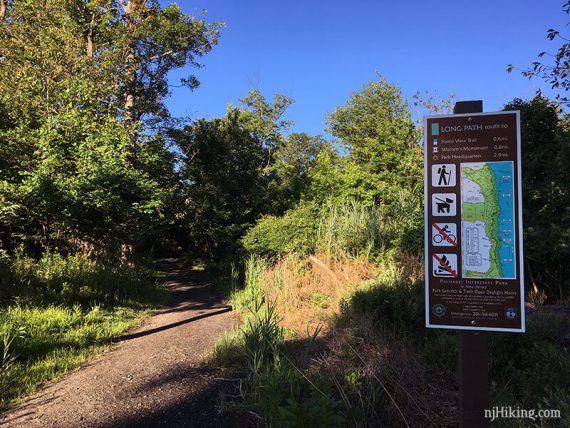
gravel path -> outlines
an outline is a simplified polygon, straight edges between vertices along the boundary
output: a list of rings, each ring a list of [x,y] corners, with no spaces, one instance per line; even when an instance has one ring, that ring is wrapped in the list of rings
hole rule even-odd
[[[174,259],[165,262],[170,273],[168,286],[172,289],[173,302],[142,325],[119,338],[110,351],[59,381],[49,384],[33,396],[0,417],[0,425],[14,427],[145,427],[150,426],[187,427],[225,427],[251,425],[246,421],[219,414],[217,407],[217,401],[224,374],[218,369],[206,366],[205,361],[217,339],[233,326],[229,314],[230,308],[222,304],[211,288],[203,272],[177,270]]]

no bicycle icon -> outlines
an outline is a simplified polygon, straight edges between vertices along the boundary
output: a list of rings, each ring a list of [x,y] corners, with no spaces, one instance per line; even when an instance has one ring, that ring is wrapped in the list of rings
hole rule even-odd
[[[432,242],[434,246],[458,247],[457,236],[457,223],[432,223]]]

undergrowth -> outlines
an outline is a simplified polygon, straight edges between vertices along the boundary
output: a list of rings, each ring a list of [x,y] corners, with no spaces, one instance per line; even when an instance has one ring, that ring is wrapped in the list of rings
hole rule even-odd
[[[0,310],[0,410],[34,391],[43,383],[61,376],[104,350],[111,344],[111,340],[149,315],[153,306],[164,301],[167,292],[161,286],[156,272],[150,267],[115,264],[108,261],[94,261],[81,256],[64,256],[57,254],[46,254],[39,260],[35,260],[19,252],[9,259],[4,253],[0,262],[0,288],[2,295]]]
[[[317,262],[291,255],[271,260],[253,257],[247,260],[244,274],[236,275],[230,301],[242,316],[243,326],[221,340],[216,347],[215,356],[221,364],[245,367],[247,373],[244,392],[245,405],[259,414],[264,426],[454,426],[457,422],[457,335],[453,331],[425,329],[424,324],[424,285],[418,259],[411,257],[399,262],[387,258],[373,265],[357,257],[328,259],[324,256],[316,257]],[[570,361],[568,351],[570,323],[564,311],[551,311],[546,307],[538,309],[528,321],[528,331],[526,335],[491,334],[491,405],[538,409],[560,409],[564,419],[547,421],[501,420],[498,426],[570,426],[568,403],[570,380]],[[245,279],[243,288],[238,288],[237,277]]]

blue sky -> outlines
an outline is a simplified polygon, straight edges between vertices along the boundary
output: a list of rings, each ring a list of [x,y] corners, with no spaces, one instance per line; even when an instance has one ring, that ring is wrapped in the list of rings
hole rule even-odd
[[[443,98],[454,92],[459,100],[483,99],[485,112],[497,110],[515,97],[531,98],[538,88],[548,92],[548,85],[539,79],[527,80],[517,72],[508,75],[505,67],[510,63],[522,68],[531,64],[539,51],[555,51],[559,43],[546,40],[546,29],[551,28],[565,30],[568,18],[562,11],[563,0],[474,0],[342,1],[199,0],[193,1],[181,0],[177,2],[187,14],[198,15],[202,9],[207,9],[206,20],[225,20],[218,47],[201,59],[205,68],[175,71],[170,77],[174,85],[183,74],[195,73],[202,85],[192,93],[185,88],[175,89],[167,104],[175,116],[189,116],[193,118],[223,116],[228,103],[235,103],[256,85],[267,97],[278,91],[292,96],[297,102],[288,110],[287,117],[296,123],[292,130],[317,134],[324,133],[326,115],[345,103],[352,92],[357,91],[368,81],[375,79],[376,70],[400,89],[409,100],[416,91],[431,90]],[[422,114],[414,107],[415,118]]]

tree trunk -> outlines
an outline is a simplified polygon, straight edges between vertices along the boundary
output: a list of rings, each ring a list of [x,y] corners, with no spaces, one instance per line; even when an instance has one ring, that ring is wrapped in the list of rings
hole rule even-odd
[[[125,93],[124,116],[125,122],[132,123],[135,119],[135,108],[136,74],[136,65],[134,43],[128,49],[129,51],[126,60],[126,72]]]
[[[9,0],[0,0],[0,23],[2,23],[4,21],[7,7],[7,1]]]
[[[96,22],[96,16],[94,13],[91,18],[91,21],[88,28],[86,38],[86,46],[87,56],[89,60],[92,60],[94,56],[94,37]]]
[[[135,45],[136,42],[134,34],[136,27],[136,16],[144,6],[144,0],[128,0],[130,1],[121,0],[125,14],[124,24],[129,38],[126,54],[125,63],[125,93],[124,116],[125,123],[133,123],[136,119],[135,115],[137,67]]]

